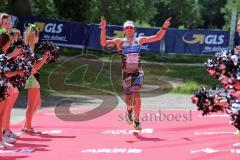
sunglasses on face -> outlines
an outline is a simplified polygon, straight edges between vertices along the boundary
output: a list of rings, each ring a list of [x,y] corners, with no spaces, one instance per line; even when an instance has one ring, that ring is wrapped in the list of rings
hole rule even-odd
[[[128,26],[130,27],[125,27],[125,29],[129,29],[130,30],[134,29],[134,27],[132,27]]]

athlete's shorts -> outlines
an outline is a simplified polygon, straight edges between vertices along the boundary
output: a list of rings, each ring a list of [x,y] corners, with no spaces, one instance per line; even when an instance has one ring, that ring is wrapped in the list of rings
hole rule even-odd
[[[32,88],[40,88],[39,82],[38,81],[33,74],[31,74],[26,82],[25,87],[25,89]]]
[[[136,88],[136,86],[140,86],[141,87],[143,83],[143,78],[144,76],[143,71],[138,71],[140,72],[131,73],[127,73],[123,72],[122,77],[123,75],[123,87],[125,95],[128,95],[133,93],[137,91]]]

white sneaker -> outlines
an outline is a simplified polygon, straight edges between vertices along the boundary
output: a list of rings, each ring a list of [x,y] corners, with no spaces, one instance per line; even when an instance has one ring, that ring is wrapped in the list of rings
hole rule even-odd
[[[18,138],[18,136],[10,130],[4,130],[3,132],[3,136],[5,136],[16,139]]]
[[[0,144],[0,149],[3,149],[4,147],[4,146],[1,142]]]
[[[2,142],[1,144],[0,142],[0,146],[3,146],[3,148],[10,148],[15,146],[6,142]]]
[[[16,142],[16,140],[17,139],[13,138],[7,136],[3,136],[2,138],[2,142],[5,143],[11,143],[9,144]]]

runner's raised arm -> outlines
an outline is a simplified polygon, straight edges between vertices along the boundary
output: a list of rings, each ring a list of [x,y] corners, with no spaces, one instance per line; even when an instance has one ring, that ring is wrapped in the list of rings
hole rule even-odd
[[[139,41],[141,45],[145,43],[150,43],[158,41],[162,39],[166,32],[166,29],[170,26],[170,22],[171,18],[168,18],[164,23],[162,27],[159,32],[158,31],[155,35],[147,37],[139,37]]]

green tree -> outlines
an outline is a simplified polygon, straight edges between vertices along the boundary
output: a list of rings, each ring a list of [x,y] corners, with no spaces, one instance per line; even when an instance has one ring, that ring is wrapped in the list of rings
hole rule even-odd
[[[61,18],[59,15],[54,3],[53,0],[29,0],[31,1],[32,15],[36,17],[41,17],[54,19]]]
[[[150,21],[156,13],[156,10],[154,6],[156,2],[156,0],[150,0],[152,1],[146,0],[97,0],[93,0],[92,7],[92,17],[91,21],[97,23],[99,22],[100,18],[101,15],[105,17],[110,24],[122,25],[124,21],[129,20],[137,21],[140,24],[145,23]]]
[[[238,12],[238,16],[240,16],[240,1],[238,0],[227,0],[227,1],[226,5],[222,8],[222,13],[224,14],[225,24],[223,28],[225,29],[229,29],[230,27],[231,16],[232,10],[234,7],[236,8]]]
[[[60,18],[60,16],[58,16],[58,13],[55,7],[53,0],[3,0],[0,6],[0,12],[6,12],[12,15],[19,16],[32,16],[48,18]]]
[[[31,6],[29,0],[8,0],[9,9],[8,7],[7,11],[8,13],[13,15],[20,16],[26,16],[31,15]]]
[[[1,2],[0,9],[0,13],[4,12],[8,12],[9,11],[8,0],[3,0],[1,1],[0,2]]]
[[[225,5],[227,1],[228,0],[209,1],[211,0],[199,0],[199,3],[202,7],[202,17],[204,21],[204,23],[203,28],[214,29],[219,28],[217,29],[222,29],[225,23],[224,16],[224,15],[221,11],[221,10]]]
[[[54,4],[54,5],[56,8],[57,12],[59,16],[64,18],[66,19],[79,21],[89,23],[91,18],[89,17],[91,17],[90,12],[91,14],[91,6],[92,0],[53,0]]]
[[[3,12],[14,15],[18,16],[22,16],[31,15],[31,6],[29,0],[1,0],[0,3],[1,1],[0,9],[0,13]]]
[[[202,8],[199,4],[197,0],[159,0],[157,5],[156,6],[158,10],[158,12],[154,17],[151,22],[152,25],[157,26],[161,26],[165,19],[169,17],[173,18],[171,27],[180,28],[198,28],[202,26],[203,24],[202,16],[201,14]]]

